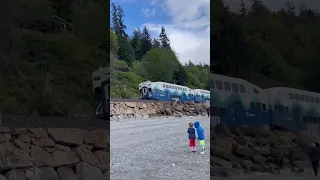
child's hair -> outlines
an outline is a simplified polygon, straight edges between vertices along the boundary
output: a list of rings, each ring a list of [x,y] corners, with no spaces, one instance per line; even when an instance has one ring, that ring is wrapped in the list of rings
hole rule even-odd
[[[189,127],[193,127],[193,123],[191,122],[189,122]]]

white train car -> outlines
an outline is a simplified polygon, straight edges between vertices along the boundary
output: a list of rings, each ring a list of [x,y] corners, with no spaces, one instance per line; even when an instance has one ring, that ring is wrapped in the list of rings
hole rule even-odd
[[[164,101],[170,101],[174,100],[179,101],[193,101],[194,99],[194,95],[192,89],[188,88],[189,87],[169,83],[163,82],[154,82],[148,81],[139,84],[140,98],[143,99],[152,99]]]
[[[242,79],[225,76],[211,73],[210,77],[211,81],[211,97],[210,95],[211,103],[211,115],[213,124],[223,123],[235,126],[244,125],[253,126],[257,126],[263,124],[270,124],[270,115],[268,111],[268,93],[264,90],[257,86],[249,82]]]

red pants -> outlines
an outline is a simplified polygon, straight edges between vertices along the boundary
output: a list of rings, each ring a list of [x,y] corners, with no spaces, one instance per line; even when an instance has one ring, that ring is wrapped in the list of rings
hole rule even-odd
[[[195,145],[195,139],[189,139],[190,144],[189,142],[190,146],[191,147],[195,147],[196,143]]]

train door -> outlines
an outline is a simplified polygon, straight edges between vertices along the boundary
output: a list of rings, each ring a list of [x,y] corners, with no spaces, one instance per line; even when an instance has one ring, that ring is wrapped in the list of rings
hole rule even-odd
[[[233,102],[230,108],[229,109],[229,115],[230,115],[228,119],[229,123],[230,123],[235,126],[244,125],[248,125],[244,122],[242,122],[243,118],[243,114],[244,112],[242,107],[240,103],[238,102]]]

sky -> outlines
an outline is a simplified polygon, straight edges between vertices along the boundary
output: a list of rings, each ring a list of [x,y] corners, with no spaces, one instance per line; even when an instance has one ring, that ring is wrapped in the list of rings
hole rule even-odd
[[[166,33],[170,40],[171,46],[177,53],[179,61],[183,64],[190,60],[195,64],[210,64],[210,0],[111,0],[111,2],[121,6],[124,11],[125,16],[125,20],[124,22],[127,27],[127,34],[132,35],[133,28],[139,28],[142,30],[145,25],[147,27],[152,37],[158,38],[162,25],[166,29]]]

